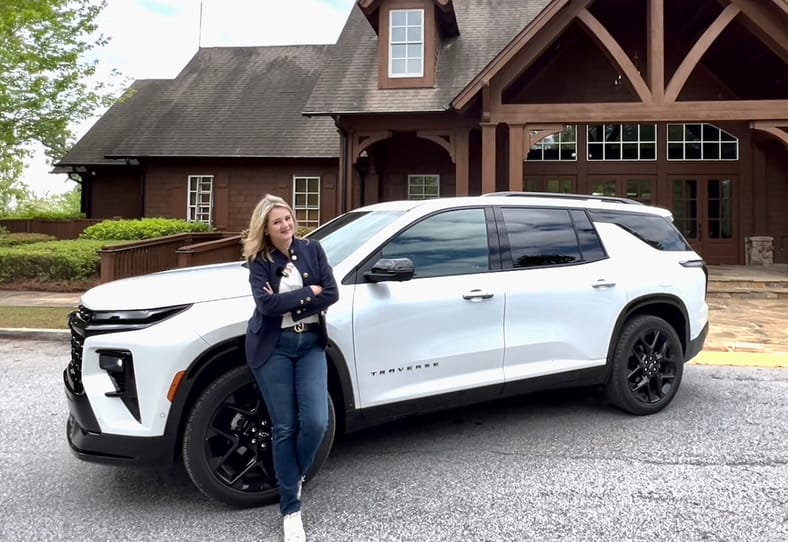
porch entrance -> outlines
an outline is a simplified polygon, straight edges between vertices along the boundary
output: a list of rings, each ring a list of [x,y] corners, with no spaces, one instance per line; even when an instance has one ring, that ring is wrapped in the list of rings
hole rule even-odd
[[[736,195],[736,179],[732,176],[668,176],[671,197],[670,208],[674,217],[674,222],[696,251],[709,262],[717,264],[738,264],[738,253],[736,244],[734,208],[733,202]]]

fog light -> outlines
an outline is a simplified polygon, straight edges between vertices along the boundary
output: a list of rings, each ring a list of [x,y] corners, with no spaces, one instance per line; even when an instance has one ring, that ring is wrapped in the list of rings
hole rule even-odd
[[[100,353],[99,358],[99,367],[103,370],[113,373],[124,373],[124,362],[128,355],[125,353]]]

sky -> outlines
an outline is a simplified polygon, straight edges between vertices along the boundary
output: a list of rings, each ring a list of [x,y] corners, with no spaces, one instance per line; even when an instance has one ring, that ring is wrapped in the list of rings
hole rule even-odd
[[[116,68],[126,79],[174,78],[201,46],[250,46],[335,43],[352,7],[356,0],[108,0],[108,4],[97,20],[99,32],[110,39],[109,44],[96,51],[98,77],[105,77]],[[22,180],[38,195],[64,193],[76,185],[64,175],[50,174],[51,168],[42,152],[37,152],[29,162]],[[72,126],[77,140],[91,127],[104,111],[88,120]]]

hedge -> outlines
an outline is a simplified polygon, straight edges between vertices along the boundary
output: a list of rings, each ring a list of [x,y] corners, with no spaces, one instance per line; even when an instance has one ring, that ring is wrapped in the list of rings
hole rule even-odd
[[[16,233],[4,234],[0,233],[0,247],[7,246],[15,246],[57,240],[57,238],[51,235],[36,233]]]
[[[145,219],[107,220],[86,228],[80,236],[81,239],[96,240],[137,240],[154,238],[181,233],[200,232],[208,232],[215,231],[214,227],[208,224],[192,222],[179,219],[155,218],[143,218]]]
[[[63,281],[80,281],[96,279],[99,275],[100,257],[96,252],[109,243],[103,241],[83,240],[65,240],[61,241],[40,242],[35,244],[11,246],[0,246],[0,282],[23,279],[34,279],[46,282]]]

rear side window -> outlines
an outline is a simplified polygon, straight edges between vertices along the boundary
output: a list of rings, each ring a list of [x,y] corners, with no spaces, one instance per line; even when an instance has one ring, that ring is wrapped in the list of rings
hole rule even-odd
[[[549,266],[575,263],[582,260],[582,256],[569,211],[561,209],[514,208],[501,208],[511,254],[512,266],[518,268]]]
[[[669,219],[659,216],[630,213],[626,213],[607,211],[590,211],[593,222],[602,222],[616,224],[652,247],[662,251],[688,251],[693,250],[685,239]]]

